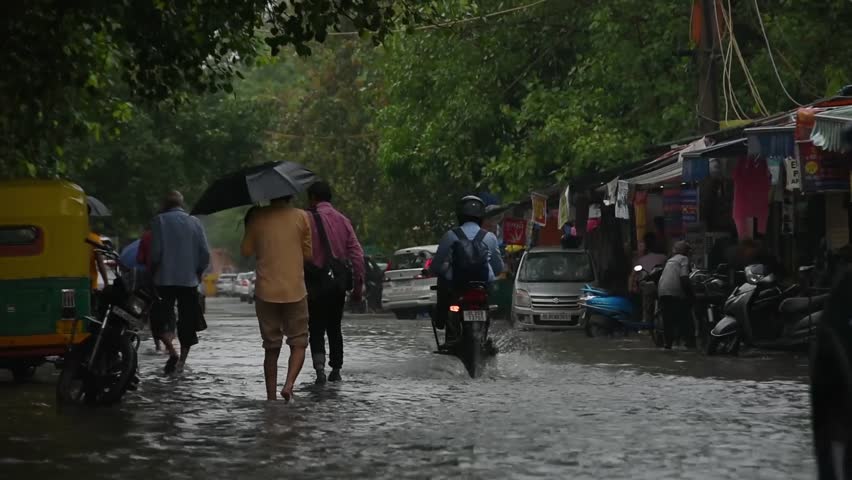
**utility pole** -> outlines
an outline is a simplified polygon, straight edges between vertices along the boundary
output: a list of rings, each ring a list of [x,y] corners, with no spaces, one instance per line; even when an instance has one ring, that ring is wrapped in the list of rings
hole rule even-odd
[[[719,101],[717,55],[719,49],[717,27],[716,0],[695,0],[701,4],[700,13],[701,11],[700,33],[698,40],[697,58],[699,78],[699,102],[698,106],[699,124],[702,133],[711,132],[719,129]]]

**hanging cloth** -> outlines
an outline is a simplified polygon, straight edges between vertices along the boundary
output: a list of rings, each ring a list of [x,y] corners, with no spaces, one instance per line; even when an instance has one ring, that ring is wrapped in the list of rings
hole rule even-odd
[[[769,212],[769,200],[771,177],[767,162],[761,158],[742,157],[738,160],[733,173],[734,193],[733,217],[740,239],[753,238],[755,233],[765,234],[766,230]],[[755,219],[757,224],[754,232],[754,223]]]

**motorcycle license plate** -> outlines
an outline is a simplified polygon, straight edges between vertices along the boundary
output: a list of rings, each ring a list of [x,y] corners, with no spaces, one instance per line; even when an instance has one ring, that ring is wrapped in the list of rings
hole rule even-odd
[[[466,322],[483,322],[487,321],[486,311],[481,310],[479,311],[467,311],[463,312],[463,320]]]

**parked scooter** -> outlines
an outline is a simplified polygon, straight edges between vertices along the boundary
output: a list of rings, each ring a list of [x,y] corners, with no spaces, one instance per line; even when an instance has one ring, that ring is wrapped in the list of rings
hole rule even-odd
[[[725,302],[732,292],[728,277],[728,264],[720,264],[714,273],[707,270],[697,269],[690,274],[690,280],[695,297],[692,310],[696,326],[695,330],[699,346],[705,350],[709,341],[710,333],[715,326],[724,316],[724,308]]]
[[[587,337],[610,336],[617,332],[621,332],[625,334],[642,330],[648,330],[655,332],[654,323],[646,322],[636,318],[634,306],[630,299],[625,297],[612,295],[605,290],[586,285],[581,291],[582,295],[579,302],[584,311],[583,321]],[[652,334],[652,338],[656,345],[658,335]]]
[[[808,296],[795,296],[800,289],[798,285],[782,288],[775,274],[766,272],[765,265],[751,265],[745,269],[746,283],[738,287],[727,300],[724,307],[725,317],[712,329],[707,346],[707,355],[722,353],[737,354],[741,343],[754,347],[787,349],[806,346],[814,336],[827,295],[812,296],[808,288]],[[800,270],[803,274],[811,271],[814,267],[804,267]]]

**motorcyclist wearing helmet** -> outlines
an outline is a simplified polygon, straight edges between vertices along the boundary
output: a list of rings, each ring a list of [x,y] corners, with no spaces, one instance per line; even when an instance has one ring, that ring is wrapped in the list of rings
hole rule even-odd
[[[442,329],[447,323],[448,313],[451,300],[453,285],[453,245],[460,241],[456,233],[459,229],[469,240],[474,241],[482,230],[481,226],[485,213],[485,203],[477,196],[465,196],[458,202],[456,211],[459,228],[448,231],[441,240],[428,272],[438,276],[437,304],[434,317],[437,328]],[[487,259],[488,283],[494,281],[496,275],[503,271],[503,263],[499,249],[499,243],[495,235],[486,231],[481,241],[483,249],[488,252]],[[460,330],[453,324],[452,331],[448,329],[448,341]]]

